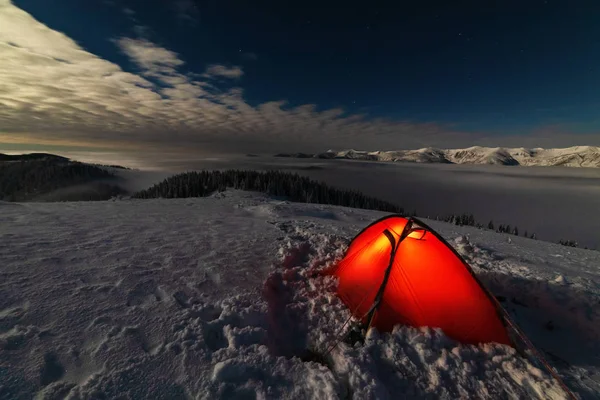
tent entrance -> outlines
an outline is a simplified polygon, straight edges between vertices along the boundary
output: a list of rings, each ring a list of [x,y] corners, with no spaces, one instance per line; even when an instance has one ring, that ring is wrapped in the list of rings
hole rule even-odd
[[[396,253],[400,244],[409,234],[413,224],[412,219],[409,219],[404,227],[398,241],[394,236],[389,229],[385,229],[383,233],[390,242],[391,248],[389,264],[386,269],[381,286],[379,288],[374,300],[373,304],[367,314],[367,332],[373,323],[373,319],[377,311],[382,299],[394,264]]]

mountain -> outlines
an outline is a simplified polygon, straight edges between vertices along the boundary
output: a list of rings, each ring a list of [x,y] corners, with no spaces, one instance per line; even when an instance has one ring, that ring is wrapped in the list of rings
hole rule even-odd
[[[472,147],[465,149],[458,149],[446,150],[445,153],[446,157],[453,163],[458,164],[475,164],[498,165],[521,165],[512,155],[509,149],[498,148]]]
[[[64,157],[52,154],[44,153],[33,153],[12,155],[0,153],[0,162],[5,161],[27,161],[48,160],[61,161],[65,162],[70,160]]]
[[[300,153],[281,153],[275,156],[280,157],[311,158],[330,159],[346,159],[372,161],[396,162],[436,163],[501,165],[512,166],[554,166],[600,168],[600,148],[592,146],[577,146],[559,149],[525,148],[494,148],[475,146],[463,149],[450,149],[424,148],[416,150],[381,151],[365,151],[349,150],[337,151],[329,150],[323,153],[312,154]]]
[[[19,155],[10,155],[0,154],[0,200],[9,201],[69,201],[104,200],[126,193],[118,184],[121,179],[114,174],[112,168],[119,168],[115,166],[109,167],[76,162],[64,157],[43,153],[34,153]]]

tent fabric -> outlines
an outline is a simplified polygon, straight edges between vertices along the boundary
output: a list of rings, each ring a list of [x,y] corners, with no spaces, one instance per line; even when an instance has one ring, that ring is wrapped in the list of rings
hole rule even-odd
[[[379,331],[391,331],[395,325],[425,326],[441,328],[447,336],[464,343],[476,344],[486,342],[494,342],[511,345],[507,330],[495,304],[476,278],[464,260],[438,235],[429,228],[414,231],[400,241],[402,232],[409,220],[403,217],[392,215],[375,222],[363,230],[351,243],[344,258],[328,272],[340,278],[337,293],[357,318],[364,318],[374,304],[377,293],[383,283],[386,269],[392,266],[380,303],[376,309],[372,323]],[[393,253],[392,242],[385,234],[386,229],[395,238],[397,252]]]

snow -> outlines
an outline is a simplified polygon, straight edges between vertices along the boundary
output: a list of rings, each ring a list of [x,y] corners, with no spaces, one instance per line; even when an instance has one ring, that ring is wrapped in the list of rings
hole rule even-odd
[[[200,399],[233,398],[335,399],[404,398],[566,398],[559,385],[544,371],[510,347],[495,344],[459,345],[435,328],[397,327],[390,335],[371,331],[364,345],[351,346],[342,341],[328,354],[350,314],[334,293],[335,281],[313,273],[342,256],[350,239],[382,213],[338,207],[291,203],[252,193],[232,191],[198,199],[106,201],[108,202],[0,204],[0,398],[195,398]],[[517,237],[508,243],[506,235],[427,220],[461,253],[533,341],[580,398],[597,398],[600,393],[600,253]]]
[[[494,165],[552,166],[600,168],[600,148],[592,146],[575,146],[567,148],[546,149],[538,148],[533,149],[473,146],[465,149],[436,149],[431,147],[414,150],[376,151],[344,150],[336,152],[332,150],[321,154],[328,154],[330,158],[355,159],[359,160],[405,162],[430,163],[444,163],[467,164]]]

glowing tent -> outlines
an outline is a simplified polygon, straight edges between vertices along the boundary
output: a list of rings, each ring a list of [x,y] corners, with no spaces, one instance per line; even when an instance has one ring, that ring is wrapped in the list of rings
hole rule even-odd
[[[344,258],[326,273],[333,274],[339,278],[338,295],[356,317],[361,318],[366,325],[375,327],[381,331],[391,331],[395,324],[440,327],[446,335],[464,343],[496,342],[511,345],[501,308],[495,299],[477,279],[468,265],[439,235],[419,220],[393,215],[379,220],[368,226],[353,239]]]
[[[350,244],[344,258],[325,273],[339,277],[337,294],[357,318],[368,327],[374,326],[381,331],[391,331],[395,325],[425,326],[441,328],[446,335],[460,342],[472,344],[492,342],[513,346],[522,354],[524,349],[529,349],[534,356],[530,359],[553,376],[572,400],[576,397],[516,324],[512,320],[496,299],[477,278],[469,266],[461,257],[438,233],[416,218],[406,218],[399,215],[390,215],[374,222],[358,234]]]

